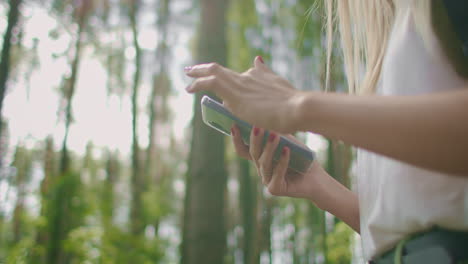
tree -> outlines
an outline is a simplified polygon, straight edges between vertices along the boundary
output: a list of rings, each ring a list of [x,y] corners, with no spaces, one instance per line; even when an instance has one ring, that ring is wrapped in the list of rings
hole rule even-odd
[[[18,22],[19,16],[20,15],[19,11],[21,0],[9,0],[9,6],[8,21],[7,28],[4,34],[3,40],[3,44],[0,63],[0,138],[2,138],[3,126],[2,115],[3,103],[7,87],[7,83],[9,75],[10,63],[10,59],[11,41],[15,34],[14,29]],[[0,152],[0,156],[4,154]]]
[[[170,17],[170,0],[163,0],[158,2],[156,28],[159,35],[158,39],[159,41],[156,51],[155,61],[155,68],[153,74],[153,84],[148,108],[149,116],[149,133],[148,146],[146,150],[145,171],[145,186],[154,186],[148,190],[157,193],[161,193],[161,184],[162,178],[168,176],[164,169],[166,167],[160,162],[164,159],[156,155],[157,150],[156,141],[156,129],[157,125],[166,123],[169,119],[169,113],[168,98],[171,86],[168,70],[169,64],[168,59],[169,55],[168,36]],[[159,226],[160,216],[153,216],[153,219],[147,219],[154,225],[156,232]],[[155,202],[163,203],[160,200]]]
[[[70,127],[73,120],[72,111],[72,103],[76,85],[79,67],[81,59],[81,51],[83,47],[83,36],[87,26],[87,22],[91,7],[92,7],[92,0],[84,0],[79,2],[80,4],[75,7],[74,14],[78,28],[78,29],[74,45],[74,55],[71,64],[71,72],[70,77],[64,80],[63,94],[65,103],[65,135],[62,143],[62,147],[60,165],[60,172],[63,174],[69,172],[70,168],[70,159],[67,144]]]
[[[131,186],[132,190],[130,219],[131,231],[133,234],[138,235],[144,231],[145,226],[144,219],[142,193],[143,195],[145,185],[143,172],[141,166],[141,156],[137,133],[138,123],[138,99],[141,74],[141,63],[142,53],[138,39],[138,16],[140,4],[140,0],[130,0],[128,7],[128,16],[130,23],[132,34],[132,40],[135,53],[135,58],[134,62],[135,66],[133,78],[131,102],[132,106],[132,159],[131,182]]]
[[[243,255],[243,263],[249,264],[250,263],[258,263],[258,259],[256,259],[258,250],[257,237],[257,223],[256,219],[257,211],[257,184],[256,180],[252,178],[250,171],[250,165],[248,161],[239,159],[238,164],[239,162],[240,171],[239,175],[240,179],[240,188],[239,195],[241,208],[243,232],[243,239],[242,243]]]
[[[114,204],[115,196],[114,191],[116,183],[120,175],[121,168],[117,153],[112,153],[108,150],[107,157],[105,166],[106,176],[105,181],[102,187],[101,194],[101,201],[102,221],[104,228],[106,231],[113,226],[114,208]]]
[[[44,176],[41,182],[39,190],[41,207],[39,215],[39,220],[36,229],[36,234],[34,239],[37,246],[33,248],[33,250],[30,255],[30,262],[36,261],[38,263],[46,263],[46,247],[49,241],[49,234],[47,228],[47,216],[48,211],[46,207],[48,199],[48,195],[52,179],[57,175],[58,168],[56,160],[56,154],[54,150],[53,143],[53,139],[49,136],[44,143],[45,146],[43,151],[41,163],[43,168]]]
[[[71,6],[72,24],[77,25],[77,30],[73,44],[73,53],[70,65],[70,76],[64,77],[62,85],[62,93],[64,105],[65,127],[65,134],[62,143],[58,175],[53,175],[49,180],[48,185],[48,189],[45,195],[47,198],[46,202],[42,204],[46,221],[45,228],[47,234],[46,263],[60,264],[70,262],[73,257],[65,248],[64,242],[71,231],[82,224],[87,208],[83,193],[83,186],[78,172],[72,171],[70,155],[68,149],[68,137],[71,125],[73,121],[73,114],[72,105],[76,87],[84,43],[83,39],[88,27],[88,21],[93,5],[93,0],[81,0],[77,4],[66,1],[53,1],[53,6],[58,15],[65,16]]]
[[[186,264],[199,263],[223,263],[226,245],[225,216],[225,192],[227,175],[225,167],[224,138],[221,134],[205,125],[201,119],[200,102],[202,94],[195,95],[192,141],[189,159],[189,167],[187,175],[183,237],[182,254],[182,263]],[[226,38],[225,33],[227,0],[201,0],[201,8],[200,25],[196,51],[196,63],[203,63],[216,61],[222,65],[226,65]]]
[[[243,263],[247,264],[254,263],[258,263],[260,254],[258,226],[261,226],[257,223],[258,203],[257,198],[258,193],[257,190],[258,186],[256,178],[251,174],[249,161],[237,157],[239,189],[239,201],[241,218],[241,222],[243,233],[241,243],[243,255]],[[253,48],[247,37],[248,32],[258,28],[257,14],[254,0],[240,0],[238,1],[231,1],[229,9],[229,26],[229,67],[239,72],[242,72],[251,67],[254,56],[262,52]]]
[[[13,215],[13,243],[19,243],[22,237],[22,233],[25,228],[23,224],[25,215],[26,186],[30,178],[32,167],[32,159],[31,154],[23,145],[17,145],[15,153],[13,163],[13,165],[16,169],[16,174],[14,180],[14,186],[16,186],[17,192],[17,199]]]

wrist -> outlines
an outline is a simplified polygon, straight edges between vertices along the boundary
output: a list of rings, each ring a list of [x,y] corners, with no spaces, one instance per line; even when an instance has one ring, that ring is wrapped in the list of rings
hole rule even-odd
[[[290,114],[289,114],[291,122],[291,126],[294,131],[309,131],[311,130],[310,126],[313,122],[313,118],[312,114],[316,111],[313,109],[315,104],[314,101],[316,97],[316,92],[306,92],[300,91],[290,99]]]
[[[333,187],[333,180],[329,174],[315,161],[308,173],[306,178],[310,179],[310,182],[303,185],[304,187],[308,187],[303,193],[302,198],[306,199],[313,203],[318,207],[323,210],[329,211],[330,191]]]
[[[306,199],[314,203],[317,207],[334,215],[345,222],[359,233],[360,228],[359,205],[357,195],[352,192],[332,177],[324,170],[321,167],[319,172],[315,172],[315,179],[307,193]]]

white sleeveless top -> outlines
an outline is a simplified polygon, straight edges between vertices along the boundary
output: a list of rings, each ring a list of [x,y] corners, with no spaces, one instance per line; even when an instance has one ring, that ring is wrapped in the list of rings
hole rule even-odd
[[[357,185],[359,198],[361,235],[364,258],[368,260],[394,247],[398,241],[411,233],[427,230],[434,226],[458,230],[468,230],[468,177],[458,177],[418,168],[386,157],[363,150],[358,150],[357,167]],[[396,19],[384,61],[380,83],[377,89],[377,94],[384,95],[408,95],[460,89],[468,86],[468,82],[458,76],[444,55],[434,33],[429,40],[433,48],[430,53],[425,46],[420,34],[416,31],[410,7],[404,7],[397,10]]]

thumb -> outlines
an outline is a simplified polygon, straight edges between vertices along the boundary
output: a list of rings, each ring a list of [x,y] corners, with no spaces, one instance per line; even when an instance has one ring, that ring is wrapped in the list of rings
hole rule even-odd
[[[254,66],[256,69],[265,70],[271,72],[273,71],[265,64],[265,63],[262,57],[260,56],[256,56],[254,60]]]

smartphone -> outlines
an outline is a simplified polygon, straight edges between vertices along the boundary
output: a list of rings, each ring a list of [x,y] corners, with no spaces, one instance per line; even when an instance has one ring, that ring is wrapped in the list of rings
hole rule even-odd
[[[235,124],[240,128],[242,139],[247,146],[249,144],[252,125],[240,119],[235,116],[221,104],[208,96],[204,96],[201,100],[202,117],[205,124],[226,135],[231,136],[231,127]],[[314,152],[298,144],[281,135],[278,147],[275,151],[273,159],[277,162],[281,156],[282,149],[286,146],[290,149],[290,159],[288,167],[300,173],[305,173],[311,165],[315,157]],[[269,131],[265,131],[263,144],[265,145],[269,135]]]

